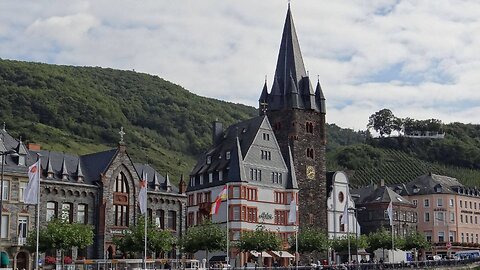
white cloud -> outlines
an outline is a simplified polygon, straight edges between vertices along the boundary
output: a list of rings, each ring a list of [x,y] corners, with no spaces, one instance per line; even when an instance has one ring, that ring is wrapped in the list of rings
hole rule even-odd
[[[98,66],[135,70],[155,74],[181,85],[198,94],[255,106],[263,84],[264,76],[273,77],[286,9],[286,2],[273,0],[259,1],[250,0],[240,1],[205,0],[167,1],[148,0],[140,2],[124,1],[49,1],[0,2],[0,57],[12,59],[64,64]],[[329,122],[357,129],[364,129],[369,115],[383,108],[390,108],[397,116],[419,118],[439,118],[446,122],[453,121],[478,123],[480,73],[480,2],[473,0],[450,0],[428,1],[404,0],[363,1],[345,0],[327,1],[305,0],[292,3],[293,15],[306,67],[312,76],[318,74],[327,99],[327,118]]]

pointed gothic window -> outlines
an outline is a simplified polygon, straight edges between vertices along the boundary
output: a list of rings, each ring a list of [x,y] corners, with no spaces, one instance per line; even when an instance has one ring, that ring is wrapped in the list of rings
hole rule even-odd
[[[114,202],[113,200],[114,208],[114,225],[117,226],[127,227],[129,218],[128,219],[129,207],[129,189],[127,180],[126,176],[121,172],[116,179],[114,190]]]

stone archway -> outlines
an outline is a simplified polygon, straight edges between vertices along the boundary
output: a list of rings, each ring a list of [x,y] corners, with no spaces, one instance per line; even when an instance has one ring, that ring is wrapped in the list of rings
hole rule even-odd
[[[110,247],[107,249],[107,257],[108,255],[107,259],[113,259],[114,251],[113,247],[112,246],[108,246]]]
[[[29,261],[28,259],[28,255],[26,252],[22,251],[21,251],[17,253],[16,258],[16,267],[18,270],[22,270],[24,269],[28,270],[29,268],[29,264],[28,266]]]

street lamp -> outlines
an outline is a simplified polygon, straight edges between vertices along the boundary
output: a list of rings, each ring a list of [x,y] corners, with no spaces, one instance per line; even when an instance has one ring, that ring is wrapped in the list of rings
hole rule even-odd
[[[1,165],[0,192],[0,239],[1,237],[1,232],[3,216],[3,198],[4,180],[4,165],[6,162],[6,157],[9,155],[13,157],[17,157],[18,155],[16,151],[14,150],[10,150],[6,151],[0,152],[1,161]]]

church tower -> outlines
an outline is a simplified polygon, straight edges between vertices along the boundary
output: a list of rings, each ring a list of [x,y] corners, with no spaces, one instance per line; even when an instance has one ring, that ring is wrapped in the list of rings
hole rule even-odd
[[[327,228],[326,160],[325,162],[326,141],[325,118],[326,113],[325,100],[319,81],[314,90],[310,79],[305,69],[289,4],[287,13],[272,87],[269,94],[265,83],[259,101],[259,112],[268,116],[285,159],[288,160],[288,145],[291,148],[294,168],[299,188],[299,218],[300,226],[312,226],[320,228]]]

